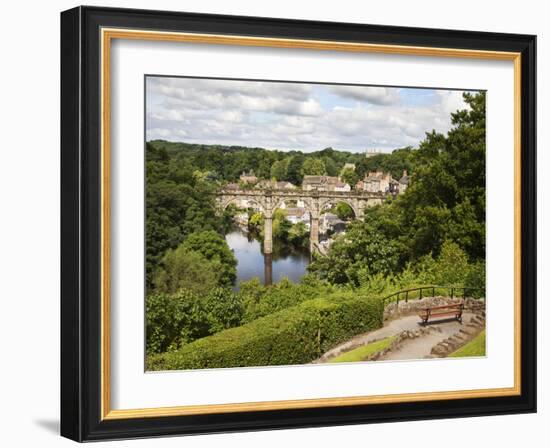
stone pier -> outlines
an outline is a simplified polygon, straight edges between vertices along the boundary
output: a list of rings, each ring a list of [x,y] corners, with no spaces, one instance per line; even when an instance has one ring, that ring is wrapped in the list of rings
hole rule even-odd
[[[319,242],[319,216],[312,213],[310,219],[310,253],[316,253]]]
[[[272,254],[273,249],[272,234],[272,213],[271,212],[264,214],[264,254]]]

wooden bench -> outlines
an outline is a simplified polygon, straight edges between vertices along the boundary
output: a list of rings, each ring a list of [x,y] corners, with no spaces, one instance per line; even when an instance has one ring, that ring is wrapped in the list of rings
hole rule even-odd
[[[462,315],[464,307],[464,303],[458,303],[456,304],[452,304],[439,306],[429,307],[425,308],[420,311],[418,315],[422,320],[422,324],[426,325],[430,319],[440,319],[446,317],[453,317],[457,320],[462,323]]]

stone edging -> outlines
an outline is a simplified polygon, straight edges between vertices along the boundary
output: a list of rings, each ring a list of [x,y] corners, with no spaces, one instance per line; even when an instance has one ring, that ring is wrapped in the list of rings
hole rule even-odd
[[[462,326],[458,332],[435,345],[432,349],[430,357],[435,358],[441,358],[446,357],[479,335],[485,327],[485,311],[482,312],[473,316],[468,324]]]

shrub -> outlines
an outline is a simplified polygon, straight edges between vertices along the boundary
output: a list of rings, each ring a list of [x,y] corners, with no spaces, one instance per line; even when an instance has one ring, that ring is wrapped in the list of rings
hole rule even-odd
[[[186,238],[182,244],[183,250],[198,252],[208,260],[218,265],[220,280],[221,285],[229,286],[233,284],[236,278],[236,271],[237,261],[232,251],[229,247],[224,237],[214,231],[204,231],[192,233]]]
[[[240,325],[243,312],[242,304],[239,299],[231,290],[222,288],[215,288],[205,295],[200,295],[188,290],[181,289],[178,293],[171,295],[160,293],[148,295],[146,299],[146,341],[147,353],[157,353],[175,349],[184,344],[210,335],[225,329]]]
[[[205,293],[213,287],[221,283],[220,266],[219,262],[207,260],[202,254],[194,251],[188,251],[183,244],[173,250],[169,249],[162,259],[162,264],[156,272],[153,281],[155,291],[172,294],[181,289],[185,289],[198,293]]]
[[[485,297],[486,277],[486,266],[484,261],[482,261],[474,264],[470,265],[469,271],[466,277],[465,285],[474,288],[478,288],[468,292],[469,295],[476,298]]]
[[[469,268],[467,255],[455,242],[445,241],[442,246],[441,251],[433,270],[434,282],[439,285],[464,285]]]
[[[327,256],[321,257],[315,257],[313,262],[308,267],[308,271],[314,273],[321,278],[325,279],[334,284],[351,284],[358,287],[360,281],[359,276],[361,271],[362,276],[380,273],[386,275],[396,271],[398,263],[398,251],[395,241],[387,239],[384,235],[369,224],[359,221],[355,221],[349,225],[346,234],[337,238],[332,245]]]
[[[243,322],[248,322],[267,315],[299,304],[305,301],[327,294],[336,288],[321,282],[306,284],[294,284],[289,279],[284,278],[276,284],[269,286],[264,286],[260,284],[259,279],[255,278],[248,281],[240,283],[240,290],[238,295],[244,306],[244,313]]]
[[[354,335],[381,327],[383,319],[383,305],[379,300],[365,297],[354,297],[350,294],[342,294],[320,299],[309,300],[298,305],[253,321],[240,327],[230,329],[183,346],[176,351],[148,357],[147,366],[149,370],[193,369],[298,364],[311,362],[333,346],[348,339]]]

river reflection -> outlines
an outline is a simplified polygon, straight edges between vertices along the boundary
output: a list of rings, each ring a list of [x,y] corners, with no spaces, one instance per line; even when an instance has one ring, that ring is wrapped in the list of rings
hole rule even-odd
[[[274,240],[273,254],[264,256],[261,249],[261,243],[251,235],[237,228],[226,234],[226,240],[229,246],[233,251],[238,262],[237,269],[237,281],[234,289],[238,291],[238,284],[242,281],[258,277],[263,284],[268,284],[275,283],[286,277],[294,282],[298,282],[305,273],[310,260],[309,251],[305,250],[301,251],[284,246],[282,247]]]

